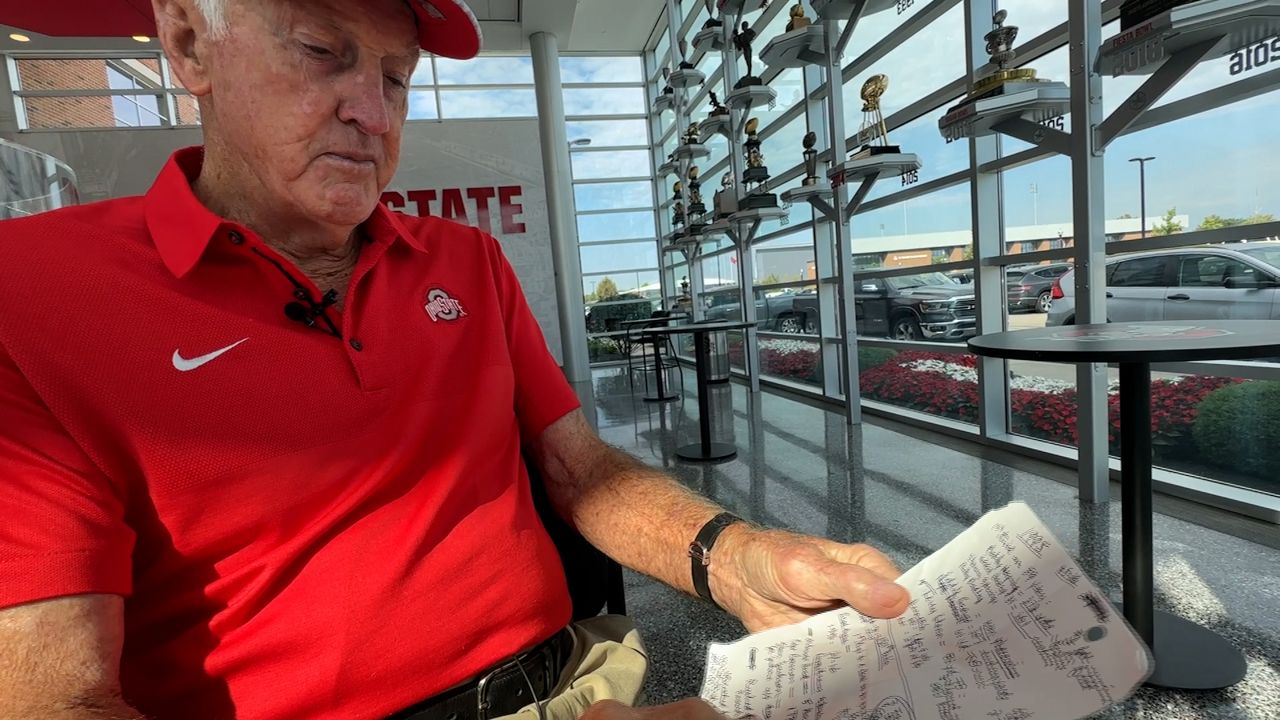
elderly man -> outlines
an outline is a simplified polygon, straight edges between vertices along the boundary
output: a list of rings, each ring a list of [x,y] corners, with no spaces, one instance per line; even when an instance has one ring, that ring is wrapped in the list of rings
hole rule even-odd
[[[286,719],[544,717],[715,717],[700,701],[632,711],[643,672],[633,634],[605,623],[573,625],[560,561],[533,507],[523,456],[536,460],[555,509],[592,543],[623,564],[713,600],[755,631],[847,602],[870,616],[897,616],[909,602],[891,563],[876,550],[750,527],[594,437],[554,363],[496,241],[477,230],[438,219],[400,217],[378,203],[396,169],[410,78],[421,49],[465,59],[479,50],[479,26],[456,0],[153,0],[158,34],[178,79],[201,103],[205,146],[176,152],[147,195],[64,210],[0,225],[0,598],[0,718]],[[689,561],[693,540],[710,550],[708,565]]]

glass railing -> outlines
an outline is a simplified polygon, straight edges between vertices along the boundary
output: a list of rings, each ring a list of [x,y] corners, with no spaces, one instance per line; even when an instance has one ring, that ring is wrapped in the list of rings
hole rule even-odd
[[[77,204],[79,200],[74,172],[64,163],[49,155],[0,139],[0,220],[15,218]]]

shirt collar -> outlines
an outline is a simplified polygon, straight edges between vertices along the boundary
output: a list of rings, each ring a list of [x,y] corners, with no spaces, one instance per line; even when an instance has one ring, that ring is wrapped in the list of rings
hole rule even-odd
[[[166,164],[147,193],[145,201],[147,226],[164,263],[175,277],[181,278],[195,266],[205,251],[214,235],[224,228],[230,230],[238,225],[215,214],[202,204],[192,191],[192,184],[199,176],[203,161],[203,146],[194,146],[177,150]],[[424,243],[405,227],[404,223],[382,203],[378,203],[364,226],[368,237],[374,241],[400,239],[419,252],[427,252]]]

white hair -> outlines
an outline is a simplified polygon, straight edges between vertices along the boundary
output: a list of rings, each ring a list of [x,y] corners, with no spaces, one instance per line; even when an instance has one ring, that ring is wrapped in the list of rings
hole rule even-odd
[[[203,17],[213,37],[219,37],[224,35],[228,29],[226,14],[226,0],[194,0],[198,10]]]

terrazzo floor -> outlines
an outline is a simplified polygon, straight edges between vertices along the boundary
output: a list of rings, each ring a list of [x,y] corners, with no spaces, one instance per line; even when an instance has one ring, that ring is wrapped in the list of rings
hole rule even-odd
[[[873,417],[857,428],[847,428],[841,414],[766,391],[752,397],[741,384],[722,385],[712,391],[714,436],[737,444],[738,457],[716,465],[696,465],[675,459],[675,448],[697,439],[697,404],[691,371],[681,400],[663,404],[645,403],[632,391],[622,368],[600,368],[593,377],[597,417],[602,437],[754,522],[880,547],[904,570],[950,540],[985,512],[1015,499],[1028,502],[1098,584],[1118,598],[1120,583],[1120,509],[1118,499],[1107,505],[1081,504],[1072,485],[944,446],[951,445],[890,429]],[[1280,549],[1280,527],[1256,523],[1250,527],[1251,537],[1277,541],[1259,544],[1157,512],[1154,523],[1157,606],[1217,631],[1245,653],[1248,667],[1245,681],[1225,690],[1193,692],[1143,688],[1123,704],[1097,717],[1173,720],[1209,719],[1280,720]],[[627,609],[639,626],[651,656],[651,672],[646,690],[647,705],[698,695],[707,643],[735,640],[745,633],[737,621],[711,606],[650,579],[627,572]],[[1013,465],[1038,467],[1020,460]]]

